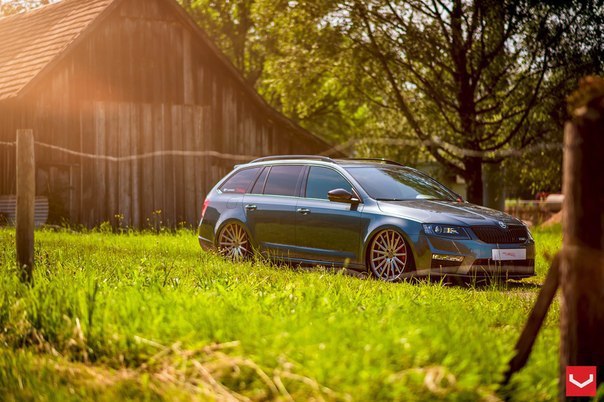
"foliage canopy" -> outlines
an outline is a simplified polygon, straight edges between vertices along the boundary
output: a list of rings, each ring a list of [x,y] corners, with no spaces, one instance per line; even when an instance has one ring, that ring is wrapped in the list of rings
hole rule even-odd
[[[377,0],[315,1],[311,2],[252,0],[232,2],[217,0],[183,0],[184,5],[230,55],[232,59],[269,102],[305,126],[342,142],[354,139],[360,152],[385,152],[404,160],[425,159],[427,154],[449,170],[464,177],[469,186],[469,200],[480,202],[482,195],[482,163],[499,163],[514,155],[514,161],[521,160],[517,151],[541,143],[560,143],[565,97],[581,75],[602,72],[604,55],[602,35],[604,8],[599,0],[563,2],[522,0],[450,0]],[[557,175],[558,151],[538,147],[524,159],[547,158],[551,176]],[[509,160],[506,164],[512,176],[521,171]]]

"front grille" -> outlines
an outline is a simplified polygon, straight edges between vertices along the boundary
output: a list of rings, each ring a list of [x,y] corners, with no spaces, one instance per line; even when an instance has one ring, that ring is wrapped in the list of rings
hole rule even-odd
[[[534,267],[534,259],[518,260],[513,260],[501,261],[489,259],[476,259],[473,264],[473,267],[477,267],[481,266],[486,267],[508,266],[521,267]]]
[[[471,229],[481,241],[491,244],[502,244],[521,243],[525,243],[528,238],[528,232],[525,226],[521,225],[511,225],[504,229],[494,226],[472,226]]]

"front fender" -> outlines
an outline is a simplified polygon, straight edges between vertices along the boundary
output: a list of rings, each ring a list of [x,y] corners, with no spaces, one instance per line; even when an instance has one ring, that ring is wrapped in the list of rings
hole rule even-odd
[[[376,234],[382,230],[389,229],[395,230],[402,234],[409,246],[412,255],[413,261],[417,261],[417,244],[420,239],[421,223],[397,217],[383,217],[380,219],[371,220],[363,236],[361,255],[363,259],[363,262],[366,266],[367,260],[367,250],[371,241]]]

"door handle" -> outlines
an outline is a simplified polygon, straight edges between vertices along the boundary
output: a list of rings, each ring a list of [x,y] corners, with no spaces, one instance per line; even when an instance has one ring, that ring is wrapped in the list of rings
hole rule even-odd
[[[257,206],[254,204],[248,204],[244,206],[247,211],[253,211],[257,209]]]
[[[306,208],[299,208],[298,207],[297,212],[302,214],[303,215],[307,215],[311,212],[310,209]]]

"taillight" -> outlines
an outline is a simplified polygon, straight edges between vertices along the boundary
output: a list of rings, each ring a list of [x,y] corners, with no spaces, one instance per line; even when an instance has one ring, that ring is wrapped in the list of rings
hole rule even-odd
[[[207,208],[209,204],[209,199],[206,198],[203,204],[201,212],[201,219],[203,219]]]

